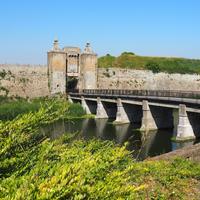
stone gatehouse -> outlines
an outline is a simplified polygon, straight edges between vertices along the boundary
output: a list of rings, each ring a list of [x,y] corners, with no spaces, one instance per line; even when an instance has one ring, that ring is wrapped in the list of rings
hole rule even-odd
[[[48,69],[49,85],[51,94],[60,93],[64,94],[68,91],[75,89],[95,89],[97,82],[97,54],[93,52],[93,51],[89,43],[87,43],[83,51],[77,47],[69,47],[59,48],[58,40],[54,40],[53,49],[47,53],[48,55]]]

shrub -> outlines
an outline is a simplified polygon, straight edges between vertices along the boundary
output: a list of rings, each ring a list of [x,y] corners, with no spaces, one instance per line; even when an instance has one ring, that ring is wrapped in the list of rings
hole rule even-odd
[[[150,70],[154,73],[159,73],[161,70],[159,66],[159,64],[152,62],[148,62],[150,63],[147,63],[145,67],[146,67],[146,69]]]
[[[194,199],[198,199],[198,194],[197,185],[200,175],[200,165],[191,162],[187,160],[177,159],[173,161],[155,161],[137,162],[133,161],[130,152],[125,149],[125,146],[121,147],[116,145],[112,141],[88,140],[76,139],[76,135],[66,135],[53,141],[51,141],[39,132],[40,126],[57,121],[62,118],[69,118],[70,114],[69,110],[70,104],[61,100],[54,99],[43,104],[37,112],[33,113],[29,113],[19,116],[12,121],[0,122],[0,199],[85,199],[113,199],[111,200],[123,199],[191,199],[191,194]]]

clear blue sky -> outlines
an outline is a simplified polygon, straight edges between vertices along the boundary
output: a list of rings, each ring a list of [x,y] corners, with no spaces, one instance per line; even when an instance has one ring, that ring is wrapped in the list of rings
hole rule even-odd
[[[139,55],[173,56],[193,58],[200,58],[200,0],[6,0],[2,0],[0,4],[0,63],[25,63],[46,64],[46,52],[51,48],[54,37],[58,38],[61,46],[65,46],[70,45],[83,47],[87,41],[91,42],[94,49],[99,55],[109,53],[114,55],[118,55],[124,51],[132,51]]]

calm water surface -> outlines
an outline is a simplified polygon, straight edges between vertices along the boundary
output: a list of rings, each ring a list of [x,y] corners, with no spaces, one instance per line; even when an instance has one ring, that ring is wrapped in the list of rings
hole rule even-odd
[[[73,120],[73,122],[69,121],[58,121],[45,127],[41,128],[42,133],[49,135],[51,139],[57,138],[63,134],[68,134],[72,133],[79,132],[85,140],[86,139],[99,138],[105,140],[110,140],[114,141],[119,144],[123,144],[127,141],[127,149],[133,152],[133,157],[139,160],[169,152],[189,145],[193,145],[195,142],[193,141],[178,143],[173,142],[171,139],[173,136],[173,129],[144,132],[136,130],[140,126],[137,124],[131,124],[115,125],[111,122],[114,120],[100,119],[80,119],[78,120]]]

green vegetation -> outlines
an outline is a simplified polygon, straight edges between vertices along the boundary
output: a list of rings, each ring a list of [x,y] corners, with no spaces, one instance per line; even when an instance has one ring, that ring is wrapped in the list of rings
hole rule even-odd
[[[74,107],[70,104],[62,100],[53,99],[43,102],[38,111],[28,113],[18,116],[11,121],[0,122],[0,199],[78,199],[113,199],[194,199],[198,199],[199,191],[197,187],[200,177],[200,165],[184,160],[178,159],[169,162],[159,161],[134,162],[130,152],[126,150],[125,146],[121,147],[116,145],[110,141],[91,140],[87,141],[82,140],[78,134],[67,134],[53,141],[49,140],[46,136],[40,133],[40,127],[61,119],[72,119],[78,112],[74,113],[75,108],[81,109],[77,105]],[[85,112],[78,111],[80,116]]]
[[[159,66],[159,64],[152,62],[150,62],[146,64],[145,67],[149,70],[150,70],[154,73],[159,73],[161,70]]]
[[[116,57],[110,55],[110,54],[106,54],[108,55],[99,58],[98,61],[98,66],[101,67],[108,68],[109,67],[113,67],[114,66],[114,62],[116,59]]]
[[[17,100],[5,102],[0,104],[0,120],[4,120],[3,121],[7,120],[11,120],[13,119],[20,114],[26,113],[32,111],[38,111],[40,107],[40,100],[36,100],[29,102],[24,99],[17,99]]]
[[[112,56],[108,54],[105,56],[99,58],[98,61],[98,66],[104,68],[113,67],[126,68],[142,70],[150,70],[154,72],[154,73],[163,72],[172,73],[176,73],[187,74],[185,73],[192,74],[200,74],[200,60],[191,59],[166,57],[152,57],[138,56],[131,52],[123,52],[120,56],[116,57]]]
[[[56,99],[40,98],[29,101],[26,100],[26,99],[18,97],[19,98],[10,98],[1,96],[0,101],[0,120],[4,121],[9,120],[11,120],[18,116],[18,115],[30,112],[37,112],[41,107],[44,104],[50,103],[54,101],[58,102],[57,101]],[[71,117],[80,117],[85,115],[85,113],[80,104],[70,104],[69,108],[68,109],[68,113],[69,113]],[[54,105],[55,108],[53,109],[57,109],[56,105]],[[62,98],[60,101],[63,102]]]

